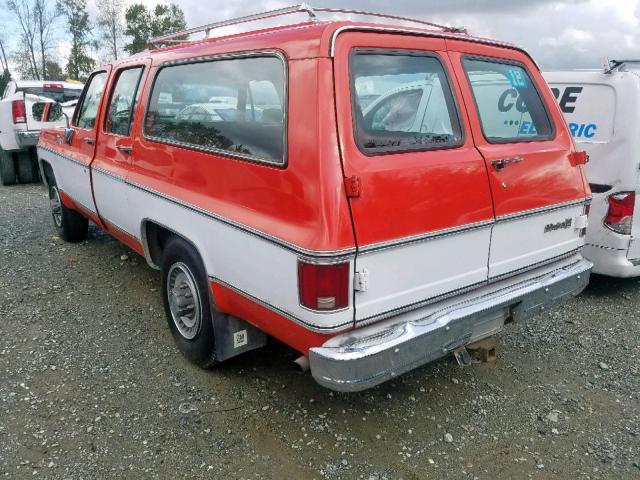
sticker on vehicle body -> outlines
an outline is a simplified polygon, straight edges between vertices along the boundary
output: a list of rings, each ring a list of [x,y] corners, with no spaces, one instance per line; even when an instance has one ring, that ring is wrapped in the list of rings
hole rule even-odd
[[[234,332],[233,337],[234,348],[239,348],[248,344],[248,340],[247,329],[236,332]]]

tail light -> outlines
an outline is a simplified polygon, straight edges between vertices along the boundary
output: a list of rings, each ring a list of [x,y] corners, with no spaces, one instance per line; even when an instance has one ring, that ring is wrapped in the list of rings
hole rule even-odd
[[[341,309],[348,306],[350,263],[326,264],[321,264],[307,263],[303,261],[298,261],[298,275],[299,297],[301,305],[312,310],[329,311]]]
[[[608,196],[609,209],[604,221],[604,225],[615,232],[626,235],[631,235],[632,222],[635,202],[635,192],[622,192]]]
[[[24,100],[16,100],[12,102],[12,110],[13,122],[14,124],[21,123],[26,123],[26,109]]]

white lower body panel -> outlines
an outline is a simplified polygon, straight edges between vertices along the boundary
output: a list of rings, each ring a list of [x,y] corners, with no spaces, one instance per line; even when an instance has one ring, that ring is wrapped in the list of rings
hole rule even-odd
[[[369,276],[367,291],[356,292],[356,321],[361,322],[375,319],[406,307],[483,282],[487,280],[487,266],[491,229],[490,225],[483,227],[400,245],[357,254],[356,269],[359,273],[366,269]]]
[[[571,206],[503,220],[499,219],[494,226],[491,239],[489,270],[489,278],[499,277],[524,269],[577,250],[585,244],[584,237],[580,237],[580,229],[576,227],[576,221],[583,213],[584,206],[580,204]]]

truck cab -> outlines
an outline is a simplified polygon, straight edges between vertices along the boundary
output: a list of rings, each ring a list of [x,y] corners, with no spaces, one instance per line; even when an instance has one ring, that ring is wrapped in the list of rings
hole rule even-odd
[[[82,83],[46,81],[20,81],[8,82],[0,102],[0,182],[4,185],[11,185],[17,182],[28,183],[39,178],[36,152],[35,148],[37,144],[40,131],[44,126],[49,127],[66,124],[66,119],[71,116],[82,90]]]

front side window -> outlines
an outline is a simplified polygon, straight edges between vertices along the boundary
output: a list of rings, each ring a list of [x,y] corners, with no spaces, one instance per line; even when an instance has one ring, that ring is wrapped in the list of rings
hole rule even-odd
[[[130,133],[132,118],[137,100],[138,87],[143,68],[137,67],[121,71],[118,78],[110,98],[108,113],[105,119],[105,131],[119,135],[128,136]]]
[[[242,58],[222,59],[163,67],[157,74],[151,94],[144,126],[145,136],[154,140],[202,150],[218,152],[283,165],[285,161],[285,70],[283,62],[275,56],[252,56]]]
[[[93,129],[96,119],[102,95],[105,85],[107,77],[107,72],[99,72],[92,77],[89,84],[86,89],[81,105],[76,111],[77,116],[75,124],[77,126],[84,129]]]
[[[448,148],[460,145],[462,141],[461,129],[450,86],[441,63],[437,58],[419,53],[395,53],[361,52],[355,51],[351,58],[352,97],[356,140],[360,149],[367,154]]]
[[[526,70],[520,65],[480,59],[465,58],[462,62],[474,96],[485,137],[492,143],[505,143],[548,139],[553,136],[553,128],[544,104],[532,80]]]

